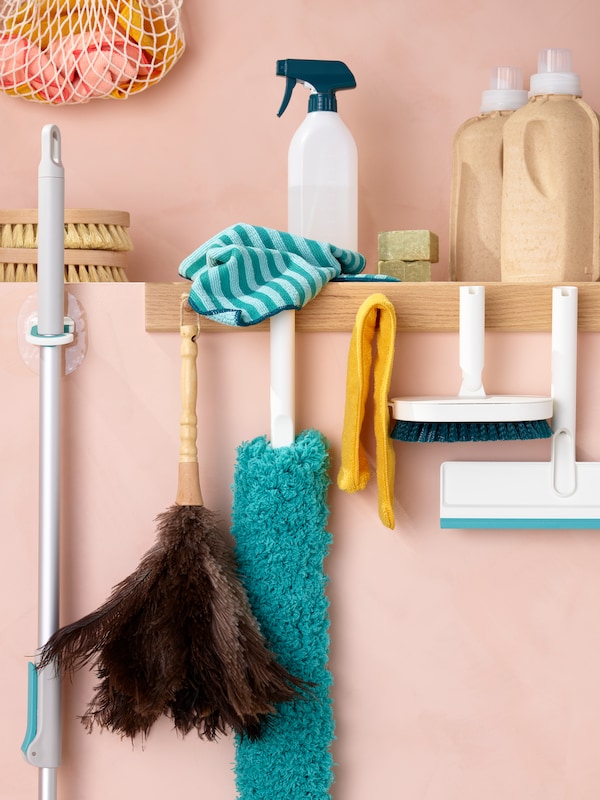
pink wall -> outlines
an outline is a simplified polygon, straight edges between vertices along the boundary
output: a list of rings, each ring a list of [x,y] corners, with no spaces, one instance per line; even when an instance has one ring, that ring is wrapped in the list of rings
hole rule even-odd
[[[360,245],[374,270],[377,230],[424,227],[439,232],[442,254],[436,278],[446,278],[451,136],[461,121],[476,111],[491,65],[509,62],[534,72],[538,48],[571,46],[588,102],[600,110],[597,46],[600,12],[595,4],[456,2],[315,2],[203,3],[185,0],[188,52],[162,84],[125,102],[93,102],[84,107],[49,108],[0,95],[3,207],[35,206],[40,126],[53,121],[62,129],[68,205],[129,209],[136,248],[129,273],[132,280],[176,280],[179,260],[216,231],[237,220],[285,227],[286,148],[304,113],[305,98],[295,98],[283,119],[276,118],[284,83],[274,75],[276,58],[331,57],[348,61],[360,87],[340,97],[340,107],[360,146]],[[548,444],[507,445],[397,445],[396,530],[391,533],[378,522],[374,479],[361,496],[330,490],[334,544],[328,563],[332,621],[331,669],[334,673],[336,800],[383,797],[413,800],[595,800],[600,789],[598,742],[600,651],[600,540],[594,532],[440,532],[438,525],[439,462],[471,456],[508,459],[547,458]],[[178,335],[144,333],[144,285],[72,287],[85,312],[90,347],[82,365],[64,383],[63,621],[74,619],[102,602],[112,586],[133,569],[154,538],[154,516],[174,501],[178,419]],[[0,595],[0,800],[35,797],[37,773],[18,752],[25,725],[26,663],[36,640],[37,379],[19,353],[19,313],[35,289],[18,284],[0,286],[0,388],[2,393],[0,483],[4,559]],[[65,687],[64,762],[60,772],[60,800],[98,800],[107,796],[161,799],[169,792],[227,800],[234,798],[232,740],[212,744],[178,737],[161,721],[143,750],[108,734],[87,736],[77,720],[90,693],[93,678],[84,672]],[[264,332],[202,335],[199,385],[201,476],[206,503],[227,517],[236,444],[268,430],[268,341]],[[331,440],[334,477],[338,469],[349,334],[304,334],[298,336],[298,427],[316,426]],[[492,334],[489,340],[486,380],[489,391],[549,391],[549,334]],[[392,393],[457,391],[455,335],[398,335]],[[597,421],[599,336],[581,336],[578,423],[579,459],[600,461],[600,432]]]

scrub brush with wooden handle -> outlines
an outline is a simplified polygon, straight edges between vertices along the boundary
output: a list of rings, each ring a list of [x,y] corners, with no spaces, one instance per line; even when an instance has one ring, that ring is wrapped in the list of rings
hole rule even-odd
[[[70,250],[64,249],[64,256],[65,263],[64,280],[69,283],[94,282],[127,282],[126,272],[127,262],[127,253],[105,250]],[[38,253],[37,249],[21,248],[0,248],[0,282],[35,282],[37,278]]]
[[[204,506],[199,482],[196,441],[196,362],[198,325],[181,324],[182,403],[178,486],[175,504],[159,516],[157,542],[146,554],[135,572],[116,586],[108,600],[96,611],[56,632],[42,650],[41,665],[54,661],[60,674],[69,673],[92,661],[100,682],[81,722],[90,730],[95,725],[134,739],[137,734],[147,736],[153,723],[163,714],[171,718],[177,731],[185,735],[195,728],[199,736],[212,740],[231,729],[242,737],[257,738],[277,703],[292,700],[308,686],[280,665],[264,640],[239,577],[234,552],[219,527],[216,515]]]
[[[127,253],[134,248],[128,231],[129,213],[119,211],[88,209],[65,209],[64,217],[65,283],[90,282],[126,282]],[[37,246],[37,209],[0,209],[0,282],[35,282],[37,278],[38,251]]]
[[[64,249],[79,249],[131,251],[133,246],[129,233],[130,217],[127,212],[114,210],[78,208],[74,209],[65,209],[64,217],[65,237]],[[0,248],[37,248],[37,209],[0,209]]]

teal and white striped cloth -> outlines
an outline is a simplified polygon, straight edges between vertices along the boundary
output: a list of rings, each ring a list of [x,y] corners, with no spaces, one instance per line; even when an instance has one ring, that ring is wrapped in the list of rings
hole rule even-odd
[[[226,229],[206,242],[183,260],[179,267],[179,275],[192,281],[188,304],[197,312],[231,326],[250,326],[286,309],[300,309],[320,292],[326,283],[342,276],[357,276],[365,267],[365,257],[358,253],[329,244],[269,228],[239,223]],[[368,279],[378,279],[379,275],[368,275]]]

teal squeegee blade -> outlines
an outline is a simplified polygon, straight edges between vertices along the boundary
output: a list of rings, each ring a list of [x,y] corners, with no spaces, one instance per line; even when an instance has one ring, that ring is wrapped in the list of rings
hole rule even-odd
[[[600,529],[600,518],[584,518],[580,519],[572,518],[455,518],[442,517],[440,521],[440,528],[445,529],[587,529],[591,530]]]

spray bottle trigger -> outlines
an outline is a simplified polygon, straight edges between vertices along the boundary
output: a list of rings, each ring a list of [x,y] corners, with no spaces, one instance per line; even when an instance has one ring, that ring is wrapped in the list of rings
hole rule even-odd
[[[286,80],[286,88],[283,100],[280,108],[277,114],[278,118],[283,114],[288,105],[291,98],[292,92],[296,84],[296,79],[287,75]]]

